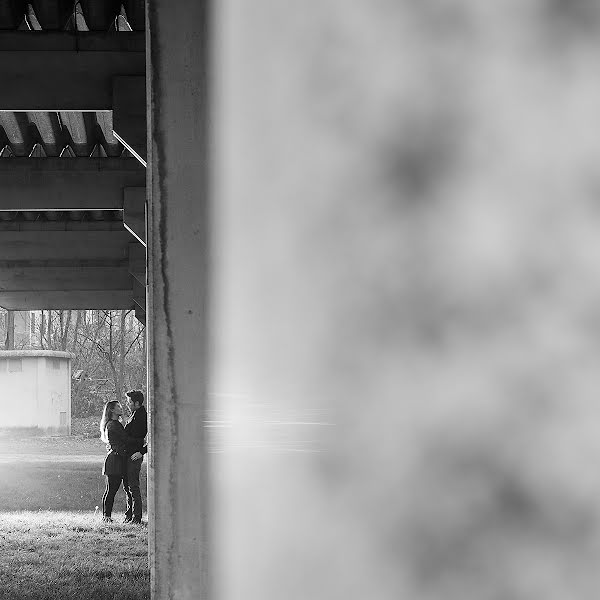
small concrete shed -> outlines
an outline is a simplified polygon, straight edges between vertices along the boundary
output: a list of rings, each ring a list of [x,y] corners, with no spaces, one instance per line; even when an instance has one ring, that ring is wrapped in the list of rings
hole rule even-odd
[[[12,350],[0,352],[0,428],[36,427],[52,435],[69,435],[71,431],[71,354],[67,352],[44,350]]]

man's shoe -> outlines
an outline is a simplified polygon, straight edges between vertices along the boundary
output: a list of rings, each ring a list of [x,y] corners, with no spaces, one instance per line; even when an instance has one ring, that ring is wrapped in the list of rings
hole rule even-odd
[[[142,523],[141,518],[133,518],[129,521],[133,524],[140,524]]]
[[[123,520],[123,523],[130,523],[132,522],[132,518],[127,516],[125,516]]]
[[[104,516],[103,519],[104,522],[113,522],[113,519],[109,516]]]

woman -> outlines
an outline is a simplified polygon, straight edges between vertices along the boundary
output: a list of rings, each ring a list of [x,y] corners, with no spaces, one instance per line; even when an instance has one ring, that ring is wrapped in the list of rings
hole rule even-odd
[[[102,499],[103,521],[112,522],[111,515],[115,497],[125,473],[125,463],[127,456],[127,446],[128,438],[120,421],[120,417],[123,413],[120,403],[116,401],[110,401],[105,404],[100,425],[101,438],[107,445],[107,453],[102,472],[107,478],[106,488]]]

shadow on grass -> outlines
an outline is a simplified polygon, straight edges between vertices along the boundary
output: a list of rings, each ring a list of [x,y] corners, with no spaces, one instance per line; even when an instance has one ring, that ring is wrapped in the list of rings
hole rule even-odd
[[[97,505],[101,512],[101,501],[105,486],[105,478],[102,474],[102,460],[97,458],[85,461],[81,456],[75,460],[71,457],[47,457],[43,460],[24,460],[16,456],[14,462],[0,462],[0,511],[45,510],[94,511]],[[125,511],[125,494],[121,486],[116,498],[113,513],[118,514]],[[140,481],[143,504],[146,508],[146,464],[144,461]]]

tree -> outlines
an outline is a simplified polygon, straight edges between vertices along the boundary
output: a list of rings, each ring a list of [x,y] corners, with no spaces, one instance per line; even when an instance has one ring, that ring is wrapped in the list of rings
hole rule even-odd
[[[15,346],[14,341],[14,311],[8,310],[6,313],[6,331],[5,346],[5,350],[13,350]]]
[[[81,416],[88,414],[98,414],[103,403],[110,399],[121,400],[126,389],[134,387],[144,387],[146,368],[146,351],[145,328],[135,319],[134,312],[127,310],[68,310],[66,311],[42,311],[34,338],[36,344],[41,348],[68,351],[74,355],[72,366],[73,379],[72,384],[72,402],[74,414]]]

